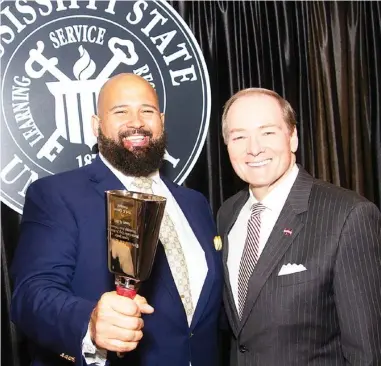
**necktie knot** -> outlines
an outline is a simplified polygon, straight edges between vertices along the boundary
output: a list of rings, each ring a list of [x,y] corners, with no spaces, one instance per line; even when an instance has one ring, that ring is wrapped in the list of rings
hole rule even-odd
[[[251,217],[252,217],[260,215],[260,213],[264,211],[266,207],[261,203],[259,202],[254,204],[253,204],[251,208]]]
[[[153,181],[151,178],[145,177],[135,177],[132,183],[132,184],[140,190],[145,191],[151,191],[152,189],[152,185]]]

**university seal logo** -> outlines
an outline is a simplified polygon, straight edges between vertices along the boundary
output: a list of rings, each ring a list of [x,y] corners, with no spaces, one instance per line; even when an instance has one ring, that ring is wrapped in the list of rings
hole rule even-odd
[[[26,190],[30,183],[38,178],[90,164],[96,154],[96,140],[91,131],[91,116],[96,110],[96,101],[100,88],[110,77],[121,72],[130,72],[144,77],[158,92],[161,109],[166,115],[166,127],[168,143],[163,169],[164,174],[176,182],[181,184],[190,172],[199,155],[205,140],[210,117],[210,89],[207,71],[201,51],[188,27],[172,7],[163,1],[81,0],[17,0],[1,2],[0,53],[1,77],[1,200],[18,212],[22,212]]]

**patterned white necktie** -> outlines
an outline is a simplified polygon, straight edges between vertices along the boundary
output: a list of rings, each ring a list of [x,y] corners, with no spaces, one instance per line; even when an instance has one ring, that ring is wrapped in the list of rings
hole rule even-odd
[[[163,218],[162,224],[161,225],[159,237],[164,247],[166,255],[170,268],[187,316],[188,323],[190,325],[194,311],[191,293],[187,266],[182,248],[176,230],[172,221],[167,212],[165,212]],[[144,177],[135,177],[132,183],[134,187],[138,187],[137,191],[145,193],[152,193],[152,179]]]
[[[259,244],[261,220],[260,214],[266,207],[260,203],[255,203],[251,209],[251,214],[248,223],[247,235],[243,252],[240,263],[238,278],[238,310],[239,316],[241,319],[246,299],[248,288],[248,283],[259,257]]]

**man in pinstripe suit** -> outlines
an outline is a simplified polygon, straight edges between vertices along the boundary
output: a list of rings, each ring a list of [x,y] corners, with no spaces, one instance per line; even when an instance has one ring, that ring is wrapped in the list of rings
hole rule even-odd
[[[239,177],[248,183],[248,187],[227,200],[218,212],[218,229],[223,241],[223,253],[226,285],[224,293],[225,308],[232,330],[231,365],[289,366],[336,365],[381,365],[381,214],[374,204],[352,192],[313,178],[294,161],[298,143],[295,114],[289,103],[273,91],[258,88],[240,91],[226,103],[223,118],[223,133],[233,168]]]

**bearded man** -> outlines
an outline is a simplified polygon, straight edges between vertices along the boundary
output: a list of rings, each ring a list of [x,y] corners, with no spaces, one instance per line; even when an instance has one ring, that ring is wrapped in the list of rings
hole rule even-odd
[[[99,155],[92,164],[75,170],[40,179],[29,186],[26,196],[19,243],[12,268],[12,274],[15,285],[12,304],[12,319],[26,335],[32,346],[32,366],[66,365],[74,361],[76,365],[193,366],[212,366],[218,364],[218,321],[222,289],[222,267],[220,255],[212,245],[216,230],[208,203],[200,193],[179,186],[161,176],[159,172],[166,148],[166,137],[164,129],[164,114],[160,112],[157,94],[147,81],[133,74],[119,74],[106,82],[99,94],[97,115],[92,116],[92,129],[98,140]],[[114,279],[107,267],[107,247],[105,191],[121,189],[139,191],[143,180],[150,192],[167,198],[163,223],[160,230],[160,240],[150,278],[142,284],[137,297],[133,300],[117,295],[114,290]]]

